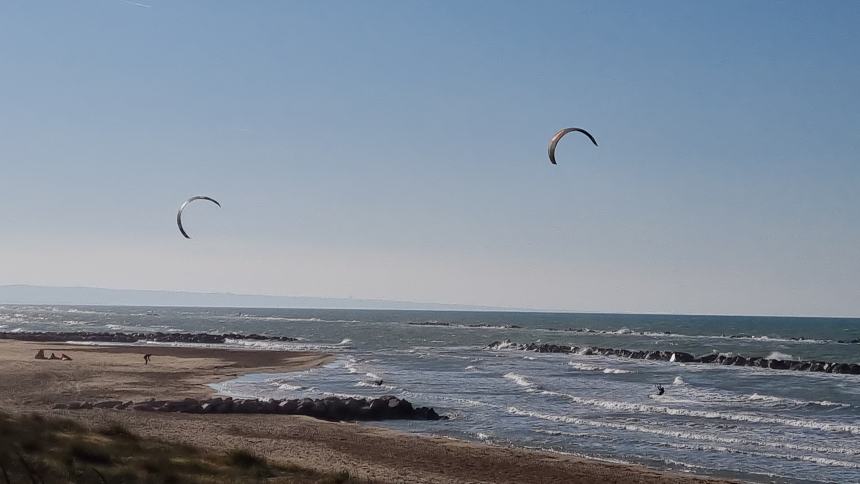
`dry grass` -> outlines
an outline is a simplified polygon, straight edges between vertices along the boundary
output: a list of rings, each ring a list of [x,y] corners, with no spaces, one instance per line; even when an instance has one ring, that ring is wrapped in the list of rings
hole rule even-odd
[[[30,483],[34,484],[73,483],[103,484],[108,483],[235,483],[243,482],[338,483],[354,482],[347,473],[328,475],[297,467],[276,465],[246,449],[235,449],[221,455],[207,453],[193,447],[141,438],[119,424],[114,423],[104,428],[93,430],[67,419],[47,418],[37,415],[11,416],[0,412],[0,484]]]

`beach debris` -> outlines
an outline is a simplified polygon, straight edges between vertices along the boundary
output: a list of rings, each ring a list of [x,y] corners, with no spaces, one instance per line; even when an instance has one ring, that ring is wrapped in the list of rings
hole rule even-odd
[[[678,363],[702,363],[737,366],[746,366],[771,369],[860,375],[860,364],[816,361],[787,360],[757,357],[748,357],[713,353],[698,357],[688,353],[673,351],[633,351],[625,349],[619,349],[595,347],[582,347],[544,343],[517,344],[509,340],[492,342],[486,348],[492,350],[506,350],[510,349],[546,353],[562,353],[584,355],[594,355],[613,356],[634,359],[655,360]]]
[[[177,224],[180,231],[183,236],[187,239],[191,238],[186,232],[183,226],[182,221],[182,215],[185,208],[192,202],[199,200],[204,200],[209,201],[215,204],[220,208],[221,204],[213,198],[206,196],[194,196],[183,202],[178,211],[177,216]]]
[[[54,409],[72,410],[96,408],[122,410],[128,409],[150,412],[171,412],[201,414],[265,414],[302,415],[327,420],[380,420],[399,419],[422,420],[447,420],[448,417],[438,415],[433,408],[423,407],[416,408],[408,401],[391,395],[372,399],[334,396],[318,399],[309,398],[285,400],[234,399],[229,397],[200,400],[189,398],[182,400],[151,400],[140,402],[123,402],[114,400],[99,402],[78,402],[60,403],[53,406]]]
[[[564,128],[555,133],[551,139],[548,146],[548,155],[550,160],[553,165],[556,165],[555,151],[558,143],[562,137],[571,132],[579,132],[587,136],[594,145],[598,147],[598,144],[593,136],[585,130],[580,128]]]

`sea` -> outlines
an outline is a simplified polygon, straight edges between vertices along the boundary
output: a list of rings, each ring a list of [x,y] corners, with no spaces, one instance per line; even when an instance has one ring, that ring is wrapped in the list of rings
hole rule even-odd
[[[290,343],[237,340],[223,346],[267,350],[319,350],[336,356],[331,364],[295,373],[251,374],[212,386],[221,394],[236,397],[278,398],[396,395],[450,417],[447,421],[389,421],[370,424],[407,432],[645,465],[683,472],[729,477],[751,482],[860,482],[860,375],[830,374],[704,364],[638,360],[579,354],[550,354],[521,351],[513,348],[487,349],[491,341],[534,342],[644,350],[684,351],[697,355],[715,353],[860,364],[860,325],[860,319],[560,313],[211,308],[33,306],[0,305],[0,331],[131,331],[256,333],[300,338]],[[665,394],[657,395],[657,384],[664,386]]]

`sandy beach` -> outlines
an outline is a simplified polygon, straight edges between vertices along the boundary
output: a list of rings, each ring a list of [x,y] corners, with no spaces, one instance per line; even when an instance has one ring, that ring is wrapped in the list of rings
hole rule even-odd
[[[295,371],[331,361],[332,355],[302,352],[247,351],[181,347],[89,346],[0,341],[0,409],[15,413],[34,411],[70,417],[93,426],[119,421],[142,435],[219,451],[237,448],[249,449],[273,461],[328,472],[348,471],[355,478],[384,482],[619,482],[722,482],[683,474],[664,472],[639,466],[584,459],[573,456],[469,443],[444,438],[410,435],[361,424],[327,422],[300,416],[261,415],[209,415],[163,414],[108,410],[51,411],[52,404],[76,400],[126,400],[204,398],[214,393],[206,384],[233,378],[242,374]],[[73,361],[37,360],[33,358],[40,348],[48,355],[66,353]],[[144,365],[143,353],[153,354],[150,365]]]

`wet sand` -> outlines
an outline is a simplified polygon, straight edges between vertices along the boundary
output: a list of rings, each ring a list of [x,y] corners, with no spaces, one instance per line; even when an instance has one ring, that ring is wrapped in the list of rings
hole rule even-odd
[[[95,426],[121,421],[136,433],[165,440],[182,442],[217,451],[239,448],[249,449],[274,461],[329,472],[348,471],[352,477],[384,482],[458,483],[463,482],[512,483],[597,482],[614,483],[653,482],[725,482],[631,465],[611,463],[546,452],[506,448],[463,442],[444,438],[410,435],[360,424],[327,422],[300,416],[259,415],[195,415],[106,410],[57,411],[49,409],[54,403],[76,401],[205,398],[214,393],[206,384],[233,378],[240,374],[295,371],[332,361],[333,356],[317,353],[231,350],[181,347],[89,346],[0,341],[0,409],[12,412],[38,411],[70,417]],[[73,361],[35,360],[34,356],[40,348],[48,355],[66,353]],[[153,354],[150,365],[144,365],[143,353]],[[439,424],[456,425],[455,421]]]

